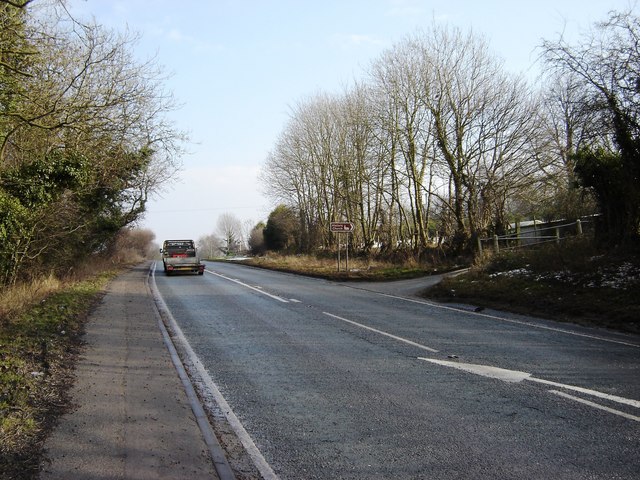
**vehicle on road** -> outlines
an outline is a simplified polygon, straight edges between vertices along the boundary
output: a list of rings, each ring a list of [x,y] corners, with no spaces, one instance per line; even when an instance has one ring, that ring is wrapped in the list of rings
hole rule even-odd
[[[196,273],[199,275],[203,275],[205,267],[198,256],[194,241],[182,239],[184,240],[165,240],[162,248],[159,252],[162,254],[164,271],[166,275],[171,275],[178,272],[187,272]]]

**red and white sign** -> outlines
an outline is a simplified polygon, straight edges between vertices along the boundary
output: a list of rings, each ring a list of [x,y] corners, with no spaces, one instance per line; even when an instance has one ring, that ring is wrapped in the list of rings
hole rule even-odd
[[[331,222],[330,225],[330,231],[333,232],[346,232],[348,233],[353,231],[355,227],[353,223],[349,222]]]

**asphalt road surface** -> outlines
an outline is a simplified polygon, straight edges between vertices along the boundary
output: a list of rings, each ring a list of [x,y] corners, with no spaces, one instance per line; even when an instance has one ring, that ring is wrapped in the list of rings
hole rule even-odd
[[[640,337],[488,311],[476,312],[438,304],[411,296],[403,297],[395,286],[337,283],[230,264],[208,263],[205,276],[164,276],[159,268],[154,282],[191,347],[275,477],[283,479],[584,479],[640,479]]]

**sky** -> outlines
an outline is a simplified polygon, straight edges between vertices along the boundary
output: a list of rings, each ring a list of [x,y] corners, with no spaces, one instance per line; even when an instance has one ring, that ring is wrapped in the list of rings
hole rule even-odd
[[[176,129],[187,132],[190,139],[179,176],[173,184],[154,195],[139,226],[154,231],[158,244],[168,238],[198,238],[215,233],[219,215],[230,214],[249,226],[265,220],[275,206],[264,193],[268,187],[259,181],[259,172],[285,126],[292,108],[299,102],[320,92],[339,94],[355,80],[366,80],[368,67],[387,49],[420,30],[428,30],[434,22],[472,31],[488,40],[493,55],[503,60],[507,71],[535,79],[543,68],[538,61],[542,39],[555,40],[562,34],[570,41],[577,41],[594,23],[606,19],[608,11],[638,10],[634,0],[238,0],[67,0],[70,11],[81,19],[94,18],[97,23],[116,30],[128,29],[141,35],[134,54],[142,61],[154,56],[170,75],[165,84],[182,107],[168,115]]]

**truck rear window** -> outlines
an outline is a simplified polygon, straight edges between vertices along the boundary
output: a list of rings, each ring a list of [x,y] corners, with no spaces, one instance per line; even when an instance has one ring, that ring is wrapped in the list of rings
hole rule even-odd
[[[191,257],[195,256],[195,248],[192,241],[166,241],[164,244],[163,251],[170,256],[182,256]]]

